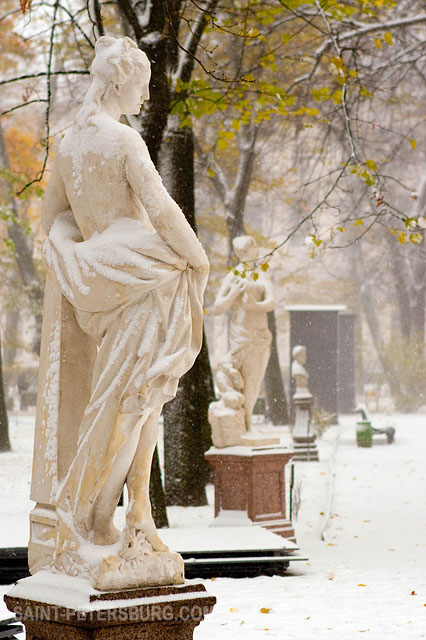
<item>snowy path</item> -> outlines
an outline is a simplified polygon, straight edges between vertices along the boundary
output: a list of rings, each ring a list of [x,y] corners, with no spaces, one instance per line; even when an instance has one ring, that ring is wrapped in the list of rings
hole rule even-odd
[[[311,558],[307,565],[290,570],[285,577],[205,581],[206,587],[219,598],[214,613],[200,626],[195,635],[196,640],[218,637],[238,639],[278,638],[282,640],[351,640],[365,636],[371,640],[408,640],[426,638],[426,431],[426,416],[396,416],[397,438],[395,444],[390,446],[377,440],[372,449],[357,449],[354,438],[354,417],[345,416],[336,457],[335,496],[325,542],[321,541],[321,532],[327,501],[327,458],[332,450],[331,439],[334,433],[328,432],[320,446],[321,463],[297,463],[297,477],[302,476],[302,507],[295,527],[300,550]]]
[[[244,579],[217,579],[204,581],[207,589],[219,598],[216,607],[195,632],[195,640],[218,638],[241,640],[277,638],[281,640],[351,640],[365,636],[372,640],[418,640],[426,637],[426,433],[426,415],[394,416],[397,431],[395,444],[390,446],[377,439],[372,449],[357,449],[354,436],[355,417],[344,416],[335,467],[335,494],[325,541],[320,540],[327,503],[328,481],[328,461],[337,431],[336,427],[331,428],[319,443],[321,461],[317,463],[297,463],[296,482],[301,482],[301,507],[295,529],[301,552],[311,558],[308,563],[293,566],[284,577]],[[31,420],[20,419],[19,429],[13,428],[14,453],[0,455],[0,499],[4,507],[8,495],[7,515],[0,527],[0,546],[24,545],[27,537],[28,488],[31,457]],[[212,516],[212,508],[184,509],[174,507],[169,511],[172,524],[206,525]],[[0,604],[0,619],[7,615],[4,605]],[[0,595],[8,589],[0,586]]]

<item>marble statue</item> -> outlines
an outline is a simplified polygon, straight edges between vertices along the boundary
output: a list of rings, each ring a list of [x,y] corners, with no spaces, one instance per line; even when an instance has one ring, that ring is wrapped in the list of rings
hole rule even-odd
[[[274,301],[272,284],[268,275],[262,270],[255,271],[259,253],[259,249],[254,239],[249,236],[238,236],[233,241],[233,249],[239,261],[237,267],[226,275],[210,312],[221,315],[231,309],[232,313],[230,325],[230,349],[219,362],[216,375],[216,383],[219,394],[219,400],[209,405],[209,419],[212,429],[212,437],[215,447],[221,447],[250,443],[247,438],[260,436],[252,426],[252,412],[257,399],[270,355],[272,336],[268,328],[267,313],[274,308]]]
[[[43,249],[47,273],[31,498],[38,503],[32,513],[29,559],[31,573],[45,568],[88,579],[94,587],[103,590],[184,582],[182,557],[169,551],[159,538],[151,513],[149,483],[152,456],[156,444],[158,418],[163,404],[175,396],[179,379],[192,365],[202,343],[203,294],[210,269],[205,252],[177,204],[170,198],[151,160],[146,145],[135,130],[119,122],[121,114],[138,114],[142,103],[149,98],[150,62],[130,38],[102,37],[97,41],[91,72],[92,81],[75,123],[62,139],[45,196],[42,225],[46,238]],[[114,526],[114,512],[125,483],[129,498],[125,527],[122,532]]]
[[[309,375],[304,366],[307,360],[306,349],[305,345],[296,345],[292,351],[291,377],[294,379],[296,386],[294,397],[301,397],[302,395],[311,397],[308,387],[308,381]]]

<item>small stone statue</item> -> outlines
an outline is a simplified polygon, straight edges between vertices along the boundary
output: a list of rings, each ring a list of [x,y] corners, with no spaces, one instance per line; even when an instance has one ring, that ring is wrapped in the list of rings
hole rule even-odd
[[[255,240],[248,236],[238,236],[233,241],[233,247],[239,261],[237,267],[226,275],[211,309],[214,314],[221,314],[231,309],[232,313],[230,327],[230,347],[228,352],[218,363],[216,381],[219,392],[219,401],[211,403],[209,409],[209,420],[212,427],[213,444],[218,447],[249,443],[245,436],[260,436],[251,425],[252,414],[269,359],[272,337],[267,325],[267,312],[274,308],[272,284],[267,274],[262,271],[255,271],[259,250]]]
[[[179,378],[191,367],[202,345],[202,299],[209,272],[208,258],[184,215],[167,192],[151,160],[146,145],[135,130],[119,122],[122,114],[139,114],[141,103],[149,98],[150,62],[130,38],[103,37],[98,39],[91,71],[92,81],[75,124],[62,139],[45,197],[42,224],[46,236],[43,251],[48,268],[46,289],[32,486],[31,498],[38,503],[31,515],[30,572],[52,567],[70,575],[84,577],[100,590],[179,583],[183,582],[183,561],[178,554],[170,553],[157,534],[150,507],[149,482],[152,457],[157,439],[158,418],[163,404],[175,396]],[[124,483],[130,496],[124,532],[114,526],[113,518]]]
[[[304,366],[307,358],[306,353],[306,347],[303,345],[298,345],[293,348],[292,353],[293,359],[291,367],[291,375],[296,384],[296,388],[294,397],[308,396],[311,397],[308,387],[308,381],[309,375]]]

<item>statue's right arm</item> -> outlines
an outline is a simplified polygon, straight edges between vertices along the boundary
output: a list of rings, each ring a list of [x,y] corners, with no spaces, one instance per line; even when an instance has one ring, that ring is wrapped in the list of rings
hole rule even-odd
[[[51,227],[58,214],[71,208],[66,194],[65,187],[62,177],[61,176],[56,162],[55,164],[49,182],[44,194],[44,202],[41,217],[43,232],[47,235],[49,234]]]
[[[175,252],[189,263],[193,268],[207,273],[209,268],[209,262],[202,246],[179,206],[168,193],[163,184],[161,178],[152,161],[145,143],[137,132],[130,130],[128,134],[128,145],[126,145],[126,173],[129,184],[148,213],[151,222],[157,232],[163,239]]]
[[[211,309],[214,315],[218,315],[226,312],[233,304],[242,293],[244,289],[244,284],[242,280],[237,280],[232,273],[228,273],[225,278],[219,290],[214,303]]]

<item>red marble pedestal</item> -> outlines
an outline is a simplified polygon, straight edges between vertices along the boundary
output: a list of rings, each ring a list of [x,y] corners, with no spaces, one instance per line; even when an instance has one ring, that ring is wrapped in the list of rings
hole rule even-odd
[[[84,610],[51,604],[23,597],[3,596],[8,609],[12,611],[25,626],[27,640],[192,640],[195,627],[203,620],[204,616],[212,611],[217,598],[206,592],[203,584],[190,584],[177,587],[156,587],[104,593],[91,598]]]
[[[220,449],[213,447],[205,453],[205,457],[212,466],[214,471],[215,503],[215,524],[223,526],[232,526],[238,523],[262,526],[275,533],[296,543],[294,530],[290,521],[286,517],[285,482],[285,466],[292,457],[293,452],[278,446],[264,447],[250,447],[234,446]]]

